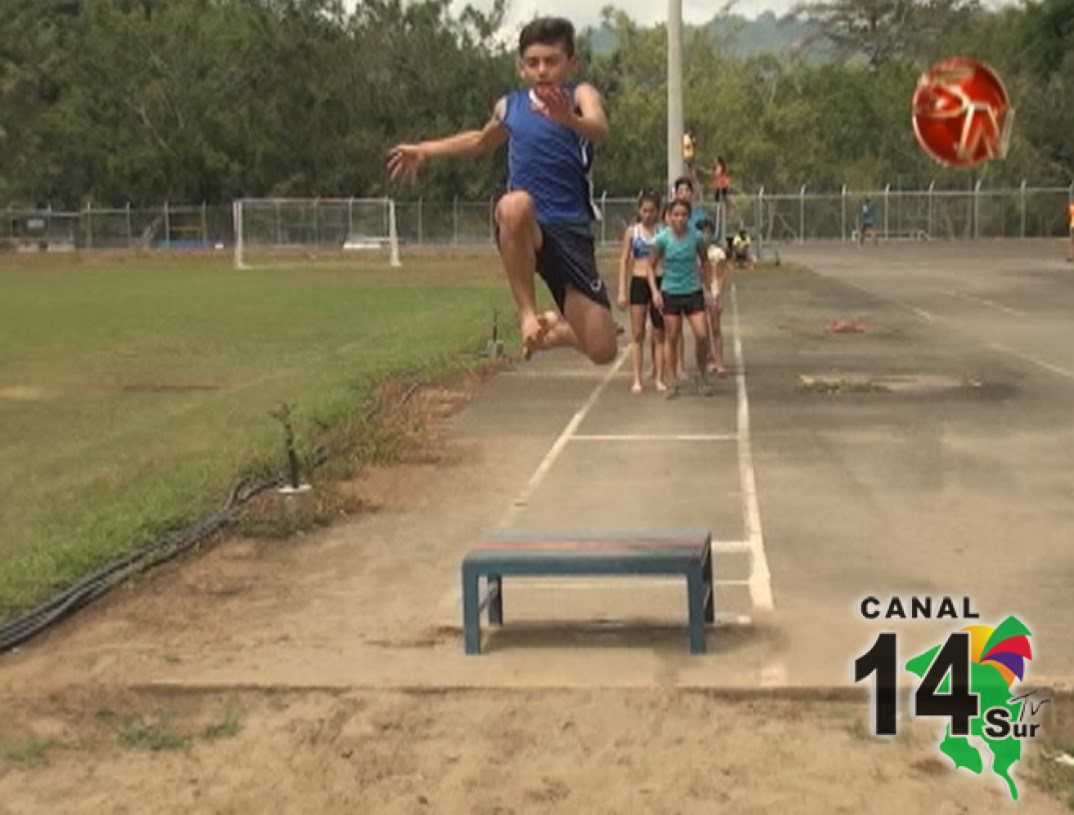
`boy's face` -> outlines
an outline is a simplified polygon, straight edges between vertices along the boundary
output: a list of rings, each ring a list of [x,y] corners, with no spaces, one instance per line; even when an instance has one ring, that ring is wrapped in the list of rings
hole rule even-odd
[[[693,191],[692,187],[686,184],[680,184],[675,189],[675,198],[691,202],[693,198]]]
[[[530,86],[551,85],[556,86],[566,84],[578,67],[578,55],[568,56],[565,44],[561,43],[550,44],[534,43],[527,47],[518,60],[518,67],[521,78]]]

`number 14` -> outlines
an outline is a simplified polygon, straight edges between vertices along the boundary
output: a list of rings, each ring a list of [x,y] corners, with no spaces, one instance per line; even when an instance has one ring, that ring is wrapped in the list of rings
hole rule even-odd
[[[970,638],[967,632],[956,632],[950,635],[933,660],[915,692],[915,716],[950,717],[952,736],[969,736],[970,720],[979,714],[979,697],[969,690],[970,661],[969,656]],[[855,682],[859,682],[872,674],[876,675],[874,686],[874,735],[897,735],[898,701],[897,684],[897,634],[885,631],[879,635],[870,650],[855,660]],[[950,692],[940,693],[939,688],[950,672],[951,678]]]

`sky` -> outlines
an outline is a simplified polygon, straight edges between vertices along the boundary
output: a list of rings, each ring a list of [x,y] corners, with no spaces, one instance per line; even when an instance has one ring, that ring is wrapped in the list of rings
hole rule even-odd
[[[600,22],[600,8],[610,3],[626,11],[634,20],[643,25],[651,25],[666,18],[667,3],[660,0],[594,0],[509,0],[505,28],[516,30],[524,22],[538,15],[565,16],[572,20],[578,30]],[[706,22],[718,14],[725,5],[730,5],[732,12],[752,19],[768,9],[780,16],[789,12],[799,0],[734,0],[729,4],[722,0],[682,0],[684,22],[694,24]],[[493,0],[452,0],[453,11],[459,11],[468,3],[481,10],[488,10]],[[1018,0],[982,0],[983,5],[990,8],[1014,4]]]

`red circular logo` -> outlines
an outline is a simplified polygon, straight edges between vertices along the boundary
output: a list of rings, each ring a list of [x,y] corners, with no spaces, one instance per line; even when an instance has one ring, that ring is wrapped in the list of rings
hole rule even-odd
[[[915,134],[923,149],[938,162],[956,167],[970,167],[990,159],[1000,159],[1006,156],[1014,112],[1002,80],[990,67],[972,58],[956,57],[936,63],[919,78],[912,100],[912,118]]]

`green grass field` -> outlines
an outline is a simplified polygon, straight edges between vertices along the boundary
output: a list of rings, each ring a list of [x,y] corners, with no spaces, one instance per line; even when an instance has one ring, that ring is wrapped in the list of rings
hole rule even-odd
[[[377,383],[394,375],[438,373],[475,365],[496,307],[509,336],[515,336],[513,311],[496,257],[490,253],[466,257],[408,258],[400,270],[378,262],[314,263],[238,271],[222,260],[191,258],[2,258],[0,262],[0,485],[3,495],[3,534],[0,538],[0,618],[41,598],[129,549],[219,506],[234,476],[260,466],[282,467],[282,430],[269,413],[284,401],[297,404],[293,422],[302,440],[340,426],[368,404]]]

